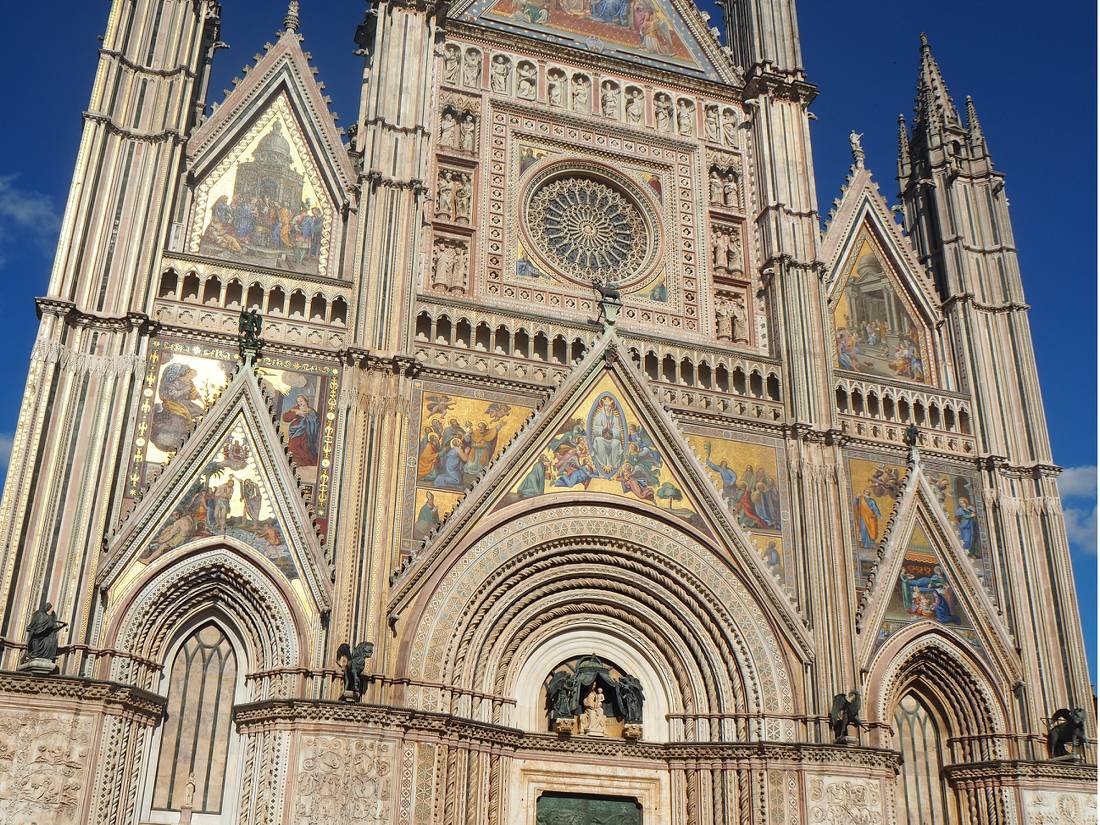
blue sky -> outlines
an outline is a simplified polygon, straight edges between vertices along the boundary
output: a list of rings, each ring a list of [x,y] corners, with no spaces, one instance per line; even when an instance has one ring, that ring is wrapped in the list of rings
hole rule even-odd
[[[802,0],[799,10],[807,77],[821,88],[813,131],[819,200],[825,212],[841,187],[850,159],[847,137],[850,128],[863,133],[868,163],[888,200],[895,196],[896,114],[912,115],[920,31],[926,31],[957,104],[973,95],[996,165],[1005,173],[1056,462],[1068,468],[1062,480],[1078,591],[1095,681],[1096,621],[1096,259],[1096,12],[1092,4],[1050,3],[1040,9],[1021,0],[987,0],[966,4],[951,0],[925,0],[920,5],[864,0]],[[0,369],[0,458],[5,463],[23,389],[27,359],[37,327],[32,298],[46,291],[53,248],[73,166],[108,4],[83,2],[63,4],[21,4],[18,14],[9,15],[0,68],[10,79],[5,89],[8,115],[0,140],[0,326],[7,330],[8,349]],[[336,110],[349,124],[357,107],[360,60],[353,55],[352,33],[366,5],[352,0],[303,0],[303,33]],[[280,0],[223,0],[223,38],[232,48],[219,53],[212,93],[216,98],[279,27],[286,5]]]

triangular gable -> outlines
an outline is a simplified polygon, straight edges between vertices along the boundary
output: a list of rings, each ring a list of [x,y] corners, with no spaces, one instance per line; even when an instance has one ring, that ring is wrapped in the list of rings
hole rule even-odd
[[[557,46],[566,46],[662,70],[732,82],[738,81],[730,63],[708,28],[707,21],[690,0],[644,0],[640,5],[618,0],[472,0],[457,5],[450,15],[456,19],[476,23]]]
[[[121,577],[128,579],[153,561],[203,539],[222,538],[278,569],[307,603],[323,614],[331,608],[331,575],[312,518],[298,490],[296,475],[251,366],[244,366],[236,375],[162,473],[154,480],[117,533],[108,542],[106,560],[98,576],[98,584],[106,590]]]
[[[524,470],[492,509],[500,510],[514,503],[558,492],[579,491],[603,493],[658,506],[677,518],[707,534],[711,533],[700,506],[679,473],[657,445],[622,385],[611,371],[605,371],[580,401],[573,406],[535,460],[527,463]]]
[[[1019,673],[1020,666],[1012,641],[1004,627],[995,618],[998,611],[969,561],[956,533],[939,504],[933,484],[919,463],[912,468],[899,502],[897,519],[883,550],[882,560],[872,577],[871,586],[864,592],[857,620],[857,655],[863,667],[867,667],[878,648],[890,637],[918,623],[953,633],[974,649],[997,662],[1005,673]]]
[[[801,615],[743,531],[729,516],[702,467],[668,412],[660,406],[642,375],[624,353],[613,330],[606,333],[540,410],[529,420],[450,515],[425,541],[424,548],[395,575],[389,612],[399,613],[467,532],[492,512],[505,517],[510,509],[534,498],[552,505],[556,497],[569,502],[586,493],[622,498],[632,506],[650,510],[656,518],[676,521],[706,544],[727,549],[761,604],[767,604],[796,646],[809,657],[812,645]]]
[[[187,142],[189,177],[196,182],[185,251],[240,263],[331,277],[336,270],[335,252],[343,214],[350,203],[355,173],[296,33],[286,31]]]

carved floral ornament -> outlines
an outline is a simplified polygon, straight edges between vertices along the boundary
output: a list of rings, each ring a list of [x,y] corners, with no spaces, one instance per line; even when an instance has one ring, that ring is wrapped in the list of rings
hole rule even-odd
[[[572,169],[553,168],[533,178],[523,206],[521,224],[530,241],[530,246],[552,272],[587,286],[597,282],[627,286],[646,278],[657,256],[656,214],[641,193],[626,180],[614,179],[591,168]]]

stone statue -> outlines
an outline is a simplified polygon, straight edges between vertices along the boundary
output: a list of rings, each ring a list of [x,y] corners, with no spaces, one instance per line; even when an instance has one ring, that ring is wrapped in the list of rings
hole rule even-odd
[[[453,219],[454,215],[454,184],[449,171],[444,170],[440,174],[439,180],[437,186],[437,192],[435,210],[437,216]]]
[[[852,130],[849,136],[849,141],[854,163],[857,168],[863,168],[865,163],[865,153],[861,141],[863,135]]]
[[[456,146],[456,129],[457,123],[451,111],[447,110],[441,115],[440,126],[439,143],[440,147],[453,148]]]
[[[471,212],[472,190],[471,176],[463,174],[457,174],[455,178],[454,201],[454,213],[455,219],[465,222],[469,222]]]
[[[712,237],[713,265],[716,271],[728,271],[730,243],[731,240],[729,232],[720,228],[715,228],[712,232]]]
[[[603,707],[605,699],[603,689],[595,685],[585,698],[584,703],[584,713],[582,719],[582,728],[584,733],[590,736],[605,736],[606,714]]]
[[[738,141],[737,128],[737,118],[733,109],[725,109],[722,127],[722,132],[725,143],[729,146],[737,146]]]
[[[517,74],[517,96],[522,99],[532,100],[536,98],[537,84],[537,69],[532,63],[522,63],[518,65]]]
[[[613,84],[604,84],[602,89],[601,106],[603,115],[609,118],[618,119],[619,99],[619,92],[618,87]]]
[[[457,85],[459,80],[460,58],[460,51],[458,47],[453,45],[448,45],[444,51],[443,82],[450,85]]]
[[[431,286],[445,292],[449,291],[453,276],[453,271],[455,263],[455,251],[453,245],[443,242],[437,242],[435,259]]]
[[[58,637],[60,630],[67,626],[67,623],[58,621],[52,603],[46,602],[33,613],[26,629],[27,637],[27,646],[24,663],[19,668],[25,670],[53,672],[56,668],[55,661],[58,654]]]
[[[733,311],[732,301],[721,297],[716,300],[715,308],[716,334],[717,341],[733,341],[732,323]]]
[[[677,125],[679,134],[683,136],[690,136],[694,135],[695,127],[695,107],[691,100],[682,99],[678,102]]]
[[[448,288],[450,292],[460,294],[466,292],[468,271],[468,251],[465,247],[461,246],[456,249],[454,256],[454,263]]]
[[[468,87],[478,88],[481,84],[481,72],[482,68],[480,51],[471,49],[466,52],[463,62],[463,67],[462,71],[463,79],[463,84]]]
[[[589,81],[587,77],[582,75],[574,77],[573,100],[573,110],[579,112],[589,112]]]
[[[627,724],[642,724],[642,710],[644,695],[641,683],[637,678],[628,674],[624,674],[619,678],[618,690],[620,709],[623,715],[623,721]]]
[[[337,652],[337,664],[343,671],[344,690],[341,696],[341,701],[358,702],[362,696],[364,684],[363,672],[367,659],[373,655],[374,649],[373,643],[363,642],[353,648],[346,643],[340,645]]]
[[[708,106],[705,111],[705,126],[706,140],[717,143],[720,139],[719,130],[719,114],[717,108]]]
[[[642,124],[644,120],[644,104],[643,93],[638,89],[632,89],[627,93],[626,112],[626,118],[629,123],[635,125]]]
[[[739,199],[738,183],[736,174],[731,171],[727,175],[723,183],[723,198],[722,203],[727,207],[737,207]]]
[[[548,103],[552,106],[559,107],[563,106],[563,87],[565,79],[561,72],[552,71],[548,73],[547,90]]]
[[[659,95],[654,99],[654,110],[656,126],[659,132],[671,132],[672,107],[671,100],[667,96]]]
[[[509,85],[511,73],[511,67],[510,62],[507,57],[497,54],[492,59],[490,73],[490,87],[493,92],[500,93],[507,93]]]
[[[723,205],[723,182],[720,173],[717,168],[712,168],[709,175],[709,197],[711,205]]]
[[[737,295],[733,300],[730,312],[731,334],[733,343],[747,343],[747,329],[748,323],[747,312],[743,296]]]
[[[460,125],[460,137],[461,147],[463,151],[473,152],[476,147],[476,121],[474,117],[470,112],[463,115]]]
[[[1061,708],[1055,712],[1050,721],[1047,740],[1051,759],[1056,759],[1075,756],[1074,749],[1084,748],[1086,744],[1085,731],[1085,712],[1080,708],[1069,709]]]
[[[849,726],[860,727],[859,711],[861,703],[860,692],[853,690],[846,695],[842,693],[834,695],[829,717],[836,743],[847,743],[848,738],[847,733]]]
[[[247,349],[257,349],[261,342],[260,337],[262,329],[262,318],[256,308],[242,311],[239,320],[239,330],[242,346]]]

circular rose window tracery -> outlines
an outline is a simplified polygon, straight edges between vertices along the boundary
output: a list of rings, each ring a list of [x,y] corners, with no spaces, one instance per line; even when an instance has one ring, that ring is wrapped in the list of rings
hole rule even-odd
[[[608,181],[587,175],[566,173],[534,181],[525,208],[524,227],[538,255],[558,274],[587,285],[595,281],[625,285],[638,280],[653,261],[655,246],[651,224],[641,200]]]

